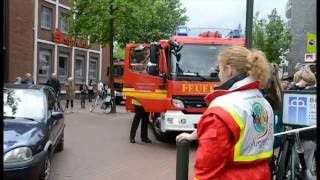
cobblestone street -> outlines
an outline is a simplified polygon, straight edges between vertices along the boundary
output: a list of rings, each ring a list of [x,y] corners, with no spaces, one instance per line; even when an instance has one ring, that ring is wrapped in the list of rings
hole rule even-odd
[[[95,113],[90,113],[88,103],[85,110],[80,109],[80,104],[76,99],[75,106],[75,113],[65,113],[66,126],[65,131],[65,147],[63,151],[54,155],[52,161],[52,180],[106,180],[111,179],[124,180],[128,179],[133,180],[172,180],[176,178],[176,149],[175,144],[169,144],[160,142],[155,139],[151,128],[149,128],[149,136],[152,141],[152,144],[141,143],[140,138],[140,125],[136,136],[137,143],[133,144],[129,143],[129,131],[134,113],[127,113],[124,106],[117,106],[117,114],[104,114],[97,109]],[[189,170],[189,174],[192,174],[193,159],[195,151],[194,146],[190,151]]]

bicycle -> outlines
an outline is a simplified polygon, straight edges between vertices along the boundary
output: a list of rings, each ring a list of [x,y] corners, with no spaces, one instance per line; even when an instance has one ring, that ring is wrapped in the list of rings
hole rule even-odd
[[[273,177],[277,180],[289,179],[294,180],[294,179],[301,180],[309,180],[316,179],[316,169],[315,165],[316,157],[315,159],[316,149],[313,156],[312,168],[307,169],[306,162],[304,156],[304,151],[299,134],[298,132],[311,130],[316,128],[315,124],[314,126],[306,127],[297,129],[293,129],[285,132],[274,134],[276,136],[284,135],[285,139],[284,143],[280,148],[278,155],[274,161]],[[298,159],[296,159],[295,155],[298,155]]]
[[[102,109],[104,113],[110,113],[113,107],[113,101],[110,94],[105,91],[100,91],[102,92],[97,91],[95,100],[90,109],[90,112],[93,112],[97,106],[101,104],[100,109]]]

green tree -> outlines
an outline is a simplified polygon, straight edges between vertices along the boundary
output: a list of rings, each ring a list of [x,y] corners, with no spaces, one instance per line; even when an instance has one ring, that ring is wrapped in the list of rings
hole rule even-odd
[[[285,22],[280,16],[274,8],[269,16],[268,14],[268,19],[259,19],[259,14],[258,12],[255,14],[253,26],[253,47],[261,50],[266,54],[267,58],[270,62],[280,63],[282,57],[286,56],[290,46],[292,37],[289,30],[288,26]]]

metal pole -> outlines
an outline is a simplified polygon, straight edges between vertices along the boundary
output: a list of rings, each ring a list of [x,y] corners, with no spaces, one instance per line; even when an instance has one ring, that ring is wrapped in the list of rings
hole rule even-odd
[[[188,180],[188,176],[189,158],[189,152],[190,142],[188,141],[178,141],[176,142],[177,148],[177,154],[176,171],[176,180]]]
[[[298,132],[314,129],[315,129],[318,127],[315,125],[311,126],[302,128],[299,128],[283,132],[274,134],[274,137],[286,134],[297,133]]]
[[[250,49],[251,47],[252,49],[252,37],[253,21],[253,8],[254,0],[247,0],[246,13],[246,29],[245,33],[246,47]]]

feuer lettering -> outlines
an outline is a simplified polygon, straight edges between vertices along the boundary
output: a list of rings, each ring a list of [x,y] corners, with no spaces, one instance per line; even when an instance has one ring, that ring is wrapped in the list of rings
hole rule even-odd
[[[213,85],[209,84],[183,84],[182,87],[182,92],[191,93],[209,93],[213,91]]]

